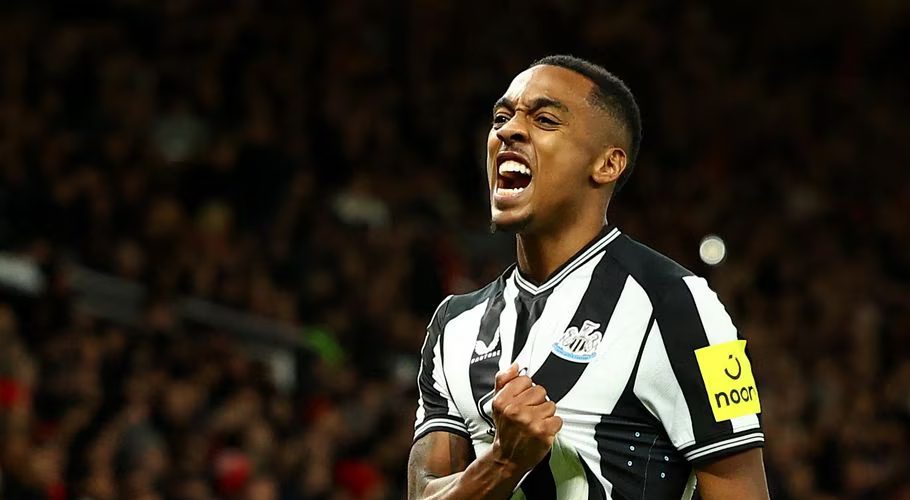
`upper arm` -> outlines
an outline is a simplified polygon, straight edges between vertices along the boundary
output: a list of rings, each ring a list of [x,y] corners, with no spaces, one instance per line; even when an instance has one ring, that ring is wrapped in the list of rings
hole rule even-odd
[[[418,401],[415,422],[415,441],[434,431],[444,431],[461,435],[466,438],[470,437],[467,426],[450,395],[443,365],[444,355],[443,338],[444,325],[442,319],[449,299],[445,299],[439,307],[428,325],[426,337],[421,352],[421,361],[417,379]]]
[[[734,498],[741,500],[764,500],[770,498],[766,482],[761,449],[753,449],[733,455],[699,466],[696,471],[698,490],[703,500],[712,500]]]
[[[434,493],[427,490],[430,482],[435,479],[453,475],[466,469],[473,459],[474,455],[467,426],[450,395],[443,367],[443,346],[444,316],[450,296],[440,304],[430,321],[421,353],[421,361],[417,379],[418,401],[415,423],[414,443],[410,453],[408,469],[408,494],[410,499],[423,498]]]
[[[762,446],[764,439],[759,414],[761,410],[756,386],[745,346],[724,307],[704,279],[692,275],[675,280],[665,288],[662,297],[654,303],[654,324],[648,334],[634,388],[636,396],[662,424],[674,445],[685,459],[697,467],[746,450]]]
[[[435,431],[427,434],[417,440],[411,448],[408,467],[408,499],[415,499],[422,498],[429,493],[426,489],[430,481],[464,471],[474,459],[473,449],[469,440],[459,435],[446,432]]]

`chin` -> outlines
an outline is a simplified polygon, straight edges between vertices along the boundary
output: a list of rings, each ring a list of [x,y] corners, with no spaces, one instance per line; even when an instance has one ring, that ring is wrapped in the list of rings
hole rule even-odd
[[[532,218],[530,215],[515,215],[504,213],[500,213],[491,217],[491,222],[490,227],[492,233],[501,232],[515,234],[526,232],[530,225]]]

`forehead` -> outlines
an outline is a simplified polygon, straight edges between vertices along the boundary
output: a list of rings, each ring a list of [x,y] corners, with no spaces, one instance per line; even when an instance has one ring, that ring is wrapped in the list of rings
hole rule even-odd
[[[582,75],[566,68],[548,65],[539,65],[526,70],[516,76],[503,96],[515,103],[519,103],[541,97],[546,97],[560,101],[572,110],[585,103],[593,88],[593,83]]]

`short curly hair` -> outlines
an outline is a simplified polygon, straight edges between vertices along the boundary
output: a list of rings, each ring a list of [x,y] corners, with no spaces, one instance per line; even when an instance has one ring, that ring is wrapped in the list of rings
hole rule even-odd
[[[625,184],[630,176],[637,160],[642,138],[642,127],[640,111],[634,96],[628,86],[620,79],[601,66],[581,58],[570,55],[552,55],[538,59],[528,67],[543,65],[559,66],[583,75],[594,83],[594,89],[591,96],[592,103],[604,110],[618,121],[630,138],[627,165],[625,170],[617,180],[614,192],[618,192]]]

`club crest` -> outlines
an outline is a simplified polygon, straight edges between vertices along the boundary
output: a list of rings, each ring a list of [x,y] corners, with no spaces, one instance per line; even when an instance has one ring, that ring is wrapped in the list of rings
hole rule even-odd
[[[602,325],[586,319],[581,327],[569,327],[553,345],[552,352],[558,356],[569,361],[576,362],[587,363],[593,360],[596,356],[598,347],[603,337],[602,332],[596,330]]]

